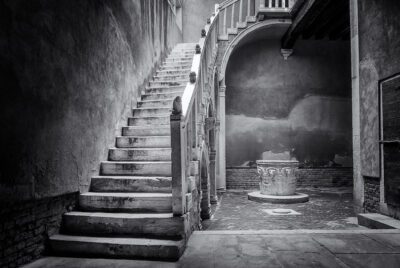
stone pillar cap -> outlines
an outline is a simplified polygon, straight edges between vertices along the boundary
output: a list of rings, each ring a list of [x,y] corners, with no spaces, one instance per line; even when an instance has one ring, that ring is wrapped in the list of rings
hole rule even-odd
[[[296,160],[257,160],[256,163],[259,164],[277,163],[300,163]]]

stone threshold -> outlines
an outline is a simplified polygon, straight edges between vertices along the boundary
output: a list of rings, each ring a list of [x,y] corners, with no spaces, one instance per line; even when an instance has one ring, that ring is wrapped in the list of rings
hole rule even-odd
[[[354,230],[335,230],[313,229],[299,229],[295,230],[228,230],[198,231],[194,231],[193,234],[200,235],[291,235],[312,234],[400,234],[400,229],[376,229]]]
[[[359,225],[361,225],[371,229],[400,229],[400,221],[398,220],[382,214],[374,213],[365,213],[361,214],[357,214],[359,215],[357,216]]]

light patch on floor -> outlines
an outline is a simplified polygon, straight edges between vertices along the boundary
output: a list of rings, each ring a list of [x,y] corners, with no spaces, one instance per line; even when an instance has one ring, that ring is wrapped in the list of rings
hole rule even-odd
[[[292,209],[263,209],[262,211],[267,213],[268,215],[281,216],[297,215],[301,215],[302,214]]]
[[[358,224],[358,220],[357,217],[347,217],[349,218],[345,218],[344,221],[350,224],[356,224],[356,225]]]

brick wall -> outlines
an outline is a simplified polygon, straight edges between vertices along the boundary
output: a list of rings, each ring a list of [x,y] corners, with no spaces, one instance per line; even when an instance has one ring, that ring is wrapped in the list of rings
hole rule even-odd
[[[0,214],[0,267],[17,267],[32,261],[41,257],[44,251],[47,237],[58,232],[60,226],[62,214],[75,205],[77,198],[77,194],[73,193],[50,198],[25,202],[23,203],[10,205],[6,207],[1,207]]]
[[[259,189],[259,176],[256,168],[242,167],[234,167],[232,168],[227,168],[226,171],[226,185],[227,189]]]
[[[379,179],[376,178],[364,177],[364,207],[367,212],[379,212],[380,202],[380,183]]]
[[[353,186],[353,169],[350,167],[337,167],[335,168],[305,168],[299,169],[297,176],[297,183],[299,187],[330,187]]]
[[[299,187],[328,187],[351,186],[353,182],[352,168],[315,168],[311,169],[299,169],[297,176]],[[226,169],[226,177],[227,189],[259,189],[259,176],[256,168],[242,167],[232,167]]]

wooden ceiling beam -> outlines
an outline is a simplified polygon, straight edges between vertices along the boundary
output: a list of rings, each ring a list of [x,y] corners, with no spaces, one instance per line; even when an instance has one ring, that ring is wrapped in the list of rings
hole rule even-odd
[[[316,39],[321,39],[330,34],[337,29],[345,27],[345,26],[342,25],[350,24],[349,17],[349,9],[347,8],[345,8],[342,12],[341,16],[336,17],[336,19],[327,24],[323,27],[320,28],[315,34]]]
[[[315,35],[316,33],[331,23],[337,18],[343,14],[341,13],[346,11],[344,2],[343,1],[339,1],[331,0],[329,5],[327,7],[314,22],[314,23],[307,28],[302,34],[303,39],[308,39]]]
[[[287,31],[282,39],[281,44],[283,49],[292,49],[296,41],[305,29],[315,21],[321,13],[328,5],[331,1],[323,0],[306,0],[302,7],[299,11],[292,24]]]

